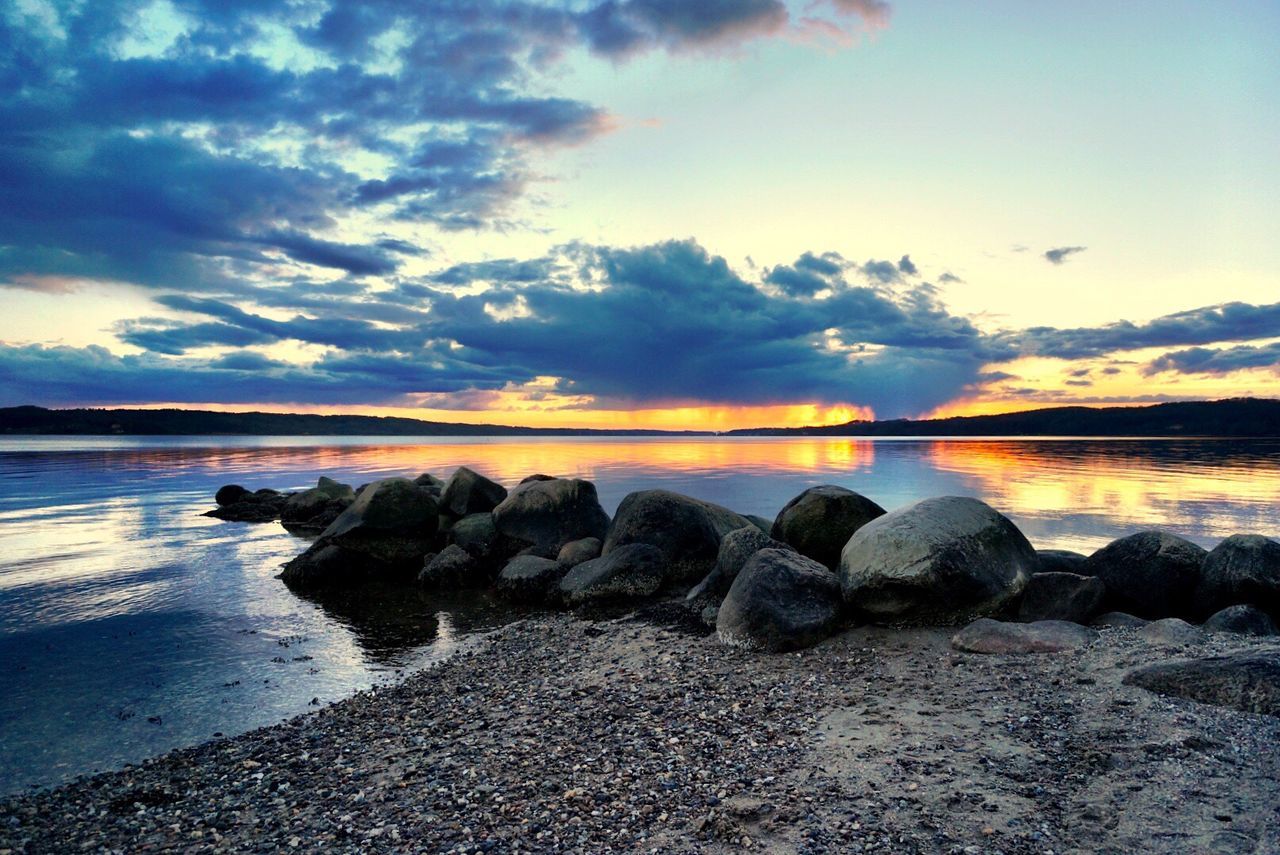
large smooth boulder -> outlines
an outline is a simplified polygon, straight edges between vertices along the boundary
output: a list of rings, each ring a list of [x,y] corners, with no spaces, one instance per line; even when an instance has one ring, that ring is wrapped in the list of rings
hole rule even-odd
[[[508,496],[505,487],[464,466],[457,469],[445,484],[440,494],[439,504],[441,512],[459,518],[476,513],[491,511]]]
[[[788,502],[777,515],[770,532],[772,537],[795,548],[799,553],[815,560],[834,571],[838,568],[842,549],[854,533],[868,522],[885,514],[885,509],[873,501],[849,489],[835,485],[822,485],[809,488]]]
[[[1080,573],[1100,578],[1107,587],[1109,607],[1149,619],[1188,615],[1191,610],[1192,597],[1200,577],[1200,568],[1207,554],[1204,549],[1178,536],[1159,531],[1144,531],[1117,540],[1090,555]]]
[[[1036,550],[1040,564],[1039,573],[1059,572],[1077,574],[1082,574],[1083,566],[1087,558],[1084,554],[1068,550],[1048,549]]]
[[[284,507],[291,494],[284,494],[272,489],[262,489],[252,492],[246,490],[240,492],[224,487],[218,491],[215,501],[220,506],[203,515],[228,521],[247,522],[270,522],[280,518]],[[217,496],[222,496],[223,502],[218,502]]]
[[[1206,637],[1203,630],[1179,618],[1165,618],[1152,621],[1138,629],[1138,635],[1145,640],[1155,645],[1178,646],[1201,643]]]
[[[981,618],[965,627],[952,638],[951,645],[958,651],[985,654],[1021,654],[1062,652],[1079,648],[1097,639],[1100,635],[1097,631],[1073,622],[1054,620],[1045,620],[1028,623],[1013,623]]]
[[[1234,535],[1224,540],[1208,553],[1202,565],[1195,595],[1196,605],[1202,615],[1210,615],[1229,605],[1248,604],[1256,606],[1280,619],[1280,542],[1257,535]]]
[[[1221,632],[1260,637],[1268,637],[1280,634],[1280,630],[1269,615],[1256,607],[1248,605],[1236,605],[1226,607],[1209,617],[1201,627],[1205,632]]]
[[[956,624],[995,614],[1020,595],[1039,563],[1033,547],[1011,521],[985,503],[968,497],[941,497],[923,500],[874,519],[855,532],[841,554],[840,575],[845,602],[863,615],[875,622],[915,624]]]
[[[438,499],[442,493],[445,486],[445,482],[439,478],[429,473],[424,473],[413,479],[415,484],[432,492]]]
[[[544,604],[558,599],[558,587],[568,568],[554,560],[533,555],[522,555],[514,558],[503,567],[495,582],[495,591],[506,599],[523,604]]]
[[[418,584],[427,590],[453,590],[481,586],[487,583],[490,578],[473,555],[456,544],[450,544],[439,553],[429,558],[425,563],[417,578]]]
[[[603,555],[607,557],[611,552],[625,546],[641,543],[653,546],[661,553],[669,582],[685,582],[702,579],[714,566],[723,537],[732,531],[751,525],[746,518],[721,506],[664,490],[656,489],[630,493],[622,501],[604,542]]]
[[[229,484],[223,486],[218,489],[215,495],[215,503],[219,506],[224,506],[232,504],[239,501],[250,494],[249,489],[237,484]]]
[[[604,539],[608,531],[609,517],[600,504],[594,483],[582,479],[541,478],[520,483],[493,511],[494,525],[505,536],[535,547],[554,556],[567,543],[586,538]]]
[[[647,598],[657,592],[664,580],[664,556],[659,549],[649,544],[636,543],[619,547],[605,555],[582,563],[569,570],[560,582],[559,588],[564,601],[571,606],[594,602]]]
[[[1044,621],[1068,621],[1085,625],[1098,614],[1106,594],[1105,584],[1099,579],[1066,572],[1041,572],[1030,576],[1019,605],[1018,619],[1025,622]]]
[[[756,526],[750,525],[728,533],[722,539],[714,568],[699,583],[688,592],[686,599],[690,603],[697,601],[703,604],[718,605],[727,593],[738,573],[760,549],[777,548],[795,551],[793,547],[778,541],[763,532]]]
[[[330,544],[318,542],[286,564],[280,577],[290,587],[304,590],[339,587],[348,587],[360,584],[372,578],[385,577],[391,573],[391,569],[379,562],[371,561],[368,556]]]
[[[1280,654],[1273,651],[1257,653],[1252,652],[1156,664],[1140,668],[1125,676],[1123,683],[1161,694],[1253,713],[1280,716]]]
[[[602,543],[600,539],[595,537],[589,537],[568,542],[561,547],[557,554],[556,559],[560,564],[567,568],[571,568],[590,560],[600,557],[602,549]]]
[[[788,549],[766,548],[755,552],[736,576],[719,608],[716,619],[716,634],[723,643],[748,649],[775,652],[809,647],[831,635],[839,625],[842,607],[839,579],[819,562]]]
[[[391,565],[410,565],[416,569],[429,549],[437,525],[438,507],[435,499],[429,491],[404,478],[390,478],[371,483],[356,499],[320,536],[320,541],[333,544]]]
[[[281,521],[287,528],[322,531],[355,501],[355,492],[350,486],[321,475],[316,487],[292,495],[284,503],[281,513]]]
[[[448,540],[464,549],[476,558],[481,566],[494,573],[513,555],[520,550],[521,545],[498,532],[491,513],[482,513],[468,515],[452,523],[448,531]]]

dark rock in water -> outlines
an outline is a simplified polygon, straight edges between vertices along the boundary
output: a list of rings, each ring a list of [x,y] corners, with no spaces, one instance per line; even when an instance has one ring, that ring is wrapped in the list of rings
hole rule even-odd
[[[1139,629],[1149,624],[1148,620],[1123,612],[1108,612],[1094,618],[1089,624],[1094,627]]]
[[[507,491],[504,487],[466,467],[459,467],[444,486],[440,496],[440,504],[441,512],[460,518],[470,514],[492,511],[507,495]]]
[[[285,565],[281,578],[289,587],[301,590],[314,590],[324,588],[354,587],[375,580],[386,580],[402,575],[398,570],[363,553],[351,551],[335,545],[318,541],[308,549]]]
[[[773,521],[758,515],[748,514],[742,515],[753,525],[768,536],[772,531]]]
[[[1256,607],[1248,605],[1234,605],[1221,610],[1209,617],[1202,626],[1203,630],[1209,632],[1221,632],[1263,637],[1279,635],[1280,631],[1267,613]]]
[[[1234,535],[1224,540],[1208,553],[1201,568],[1199,583],[1195,593],[1196,604],[1202,615],[1211,614],[1229,605],[1252,604],[1280,618],[1280,542],[1257,535]]]
[[[477,587],[488,583],[490,577],[485,573],[473,555],[456,544],[450,544],[439,553],[426,561],[417,578],[419,586],[432,590],[454,590],[462,588]]]
[[[1055,620],[1044,620],[1027,623],[1012,623],[983,618],[975,621],[953,636],[951,643],[955,649],[966,652],[989,654],[1053,653],[1076,649],[1096,640],[1099,636],[1097,631],[1074,622]]]
[[[707,604],[718,605],[727,593],[737,575],[755,553],[766,548],[778,548],[795,552],[793,548],[776,540],[760,531],[757,526],[747,526],[728,533],[721,542],[715,566],[706,577],[687,593],[686,602],[700,601],[699,608]]]
[[[1083,566],[1086,560],[1086,556],[1080,553],[1067,550],[1046,549],[1036,551],[1040,563],[1038,572],[1046,573],[1053,572],[1062,572],[1083,575]]]
[[[1018,619],[1025,622],[1044,621],[1068,621],[1085,625],[1098,613],[1106,594],[1105,584],[1100,579],[1064,572],[1040,572],[1031,576],[1023,593],[1018,612]]]
[[[439,499],[445,486],[445,482],[441,479],[429,473],[423,473],[413,480],[415,484],[426,489],[431,492]]]
[[[493,517],[496,529],[506,537],[539,547],[540,552],[555,556],[566,543],[587,538],[603,540],[608,530],[609,518],[600,504],[594,484],[582,479],[538,479],[521,483],[493,510]]]
[[[235,498],[225,503],[219,501],[219,507],[203,515],[228,521],[251,522],[270,522],[280,518],[284,507],[290,496],[271,489],[266,489],[250,492],[236,485],[229,485],[218,490],[215,502],[220,497],[224,500]]]
[[[1201,566],[1207,554],[1205,550],[1187,540],[1165,532],[1145,531],[1119,539],[1089,556],[1079,573],[1100,578],[1107,586],[1109,607],[1151,619],[1186,615],[1191,611],[1192,595],[1199,580]]]
[[[228,484],[218,489],[215,495],[215,501],[217,505],[224,506],[232,504],[241,500],[251,492],[239,484]]]
[[[748,649],[776,652],[808,647],[830,636],[839,626],[842,604],[839,579],[823,565],[790,549],[767,548],[756,551],[737,574],[717,612],[716,632],[723,643]]]
[[[321,535],[320,540],[360,553],[390,565],[400,565],[416,571],[427,552],[436,529],[438,512],[436,500],[429,491],[404,478],[392,478],[371,483],[356,499]]]
[[[294,529],[322,531],[355,501],[355,491],[349,486],[321,476],[317,487],[294,494],[285,501],[281,513],[281,521],[288,528]]]
[[[1260,653],[1253,652],[1157,664],[1137,669],[1125,676],[1123,683],[1161,694],[1252,713],[1280,716],[1280,655],[1273,651]]]
[[[567,542],[558,552],[556,559],[560,564],[567,568],[572,568],[584,562],[600,557],[602,549],[602,541],[594,536]]]
[[[779,513],[771,528],[772,537],[793,547],[800,553],[815,560],[834,571],[838,569],[842,549],[856,531],[868,522],[885,514],[885,510],[875,502],[855,492],[836,485],[822,485],[809,488],[788,502]]]
[[[530,555],[514,557],[500,572],[495,583],[496,592],[510,601],[526,604],[545,604],[559,600],[559,584],[569,569],[555,560]]]
[[[543,481],[556,480],[555,477],[539,473],[537,473],[525,477],[518,483],[523,484],[538,481]]]
[[[1150,622],[1138,630],[1139,634],[1148,641],[1162,645],[1182,645],[1198,643],[1205,640],[1205,634],[1201,629],[1178,618],[1165,618]]]
[[[650,596],[657,592],[664,580],[664,556],[659,549],[649,544],[637,543],[619,547],[607,554],[580,564],[569,570],[559,584],[560,592],[567,604],[576,605],[597,601],[636,599]]]
[[[876,518],[855,532],[842,552],[840,575],[845,601],[862,614],[877,622],[924,624],[955,624],[994,614],[1020,595],[1039,562],[1032,547],[1013,523],[986,504],[966,496],[927,499]]]
[[[664,490],[645,490],[631,493],[622,500],[604,543],[603,554],[606,558],[613,550],[637,543],[650,544],[659,550],[665,563],[668,581],[685,582],[701,579],[714,567],[722,538],[731,531],[751,525],[746,518],[720,506]]]
[[[492,575],[514,554],[519,551],[521,545],[498,533],[490,512],[467,515],[453,523],[448,531],[448,540],[464,549],[476,558],[480,565]]]

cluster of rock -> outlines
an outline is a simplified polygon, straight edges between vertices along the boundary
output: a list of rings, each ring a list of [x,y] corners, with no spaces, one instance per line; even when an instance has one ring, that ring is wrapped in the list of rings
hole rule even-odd
[[[677,595],[728,644],[764,651],[790,650],[814,644],[854,621],[894,625],[965,625],[953,645],[974,652],[1040,652],[1078,647],[1097,635],[1089,626],[1138,626],[1154,640],[1178,643],[1210,630],[1275,635],[1273,617],[1280,613],[1280,544],[1264,537],[1237,534],[1209,551],[1171,534],[1147,530],[1118,540],[1090,555],[1052,550],[1037,552],[1010,520],[976,498],[935,497],[889,512],[860,494],[831,484],[810,488],[786,504],[773,521],[745,516],[718,505],[663,490],[638,491],[624,498],[612,520],[601,506],[593,483],[579,479],[532,475],[510,490],[463,466],[444,482],[431,475],[379,480],[355,490],[324,478],[315,489],[291,495],[229,487],[218,492],[219,510],[276,506],[284,524],[320,531],[312,546],[286,565],[281,578],[292,587],[310,589],[359,585],[371,579],[414,581],[429,589],[488,588],[516,604],[564,607]]]

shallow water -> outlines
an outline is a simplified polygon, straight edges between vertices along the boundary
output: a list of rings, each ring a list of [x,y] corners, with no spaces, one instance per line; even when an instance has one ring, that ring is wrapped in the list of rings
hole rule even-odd
[[[428,597],[396,588],[308,601],[291,593],[275,578],[281,564],[307,545],[275,524],[228,523],[201,516],[221,483],[298,490],[324,474],[355,484],[394,474],[437,473],[465,464],[509,485],[534,472],[592,478],[609,512],[630,491],[661,486],[769,518],[798,491],[818,483],[843,483],[891,509],[928,495],[977,495],[1012,517],[1037,546],[1089,550],[1146,526],[1167,528],[1207,546],[1234,532],[1280,533],[1280,441],[750,438],[531,438],[69,437],[0,439],[0,725],[0,793],[118,766],[176,747],[269,724],[445,656],[471,635],[503,624],[511,614],[482,596]]]

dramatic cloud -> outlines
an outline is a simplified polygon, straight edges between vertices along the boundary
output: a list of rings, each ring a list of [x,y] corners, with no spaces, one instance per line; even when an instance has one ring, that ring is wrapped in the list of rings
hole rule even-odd
[[[1069,256],[1085,251],[1088,247],[1080,246],[1068,246],[1064,247],[1052,248],[1043,253],[1043,256],[1046,260],[1055,265],[1061,265],[1067,260]]]
[[[1236,371],[1258,368],[1280,369],[1280,341],[1258,346],[1243,345],[1221,349],[1212,349],[1199,347],[1168,353],[1152,361],[1144,371],[1149,374],[1168,372],[1191,374],[1222,375]]]

